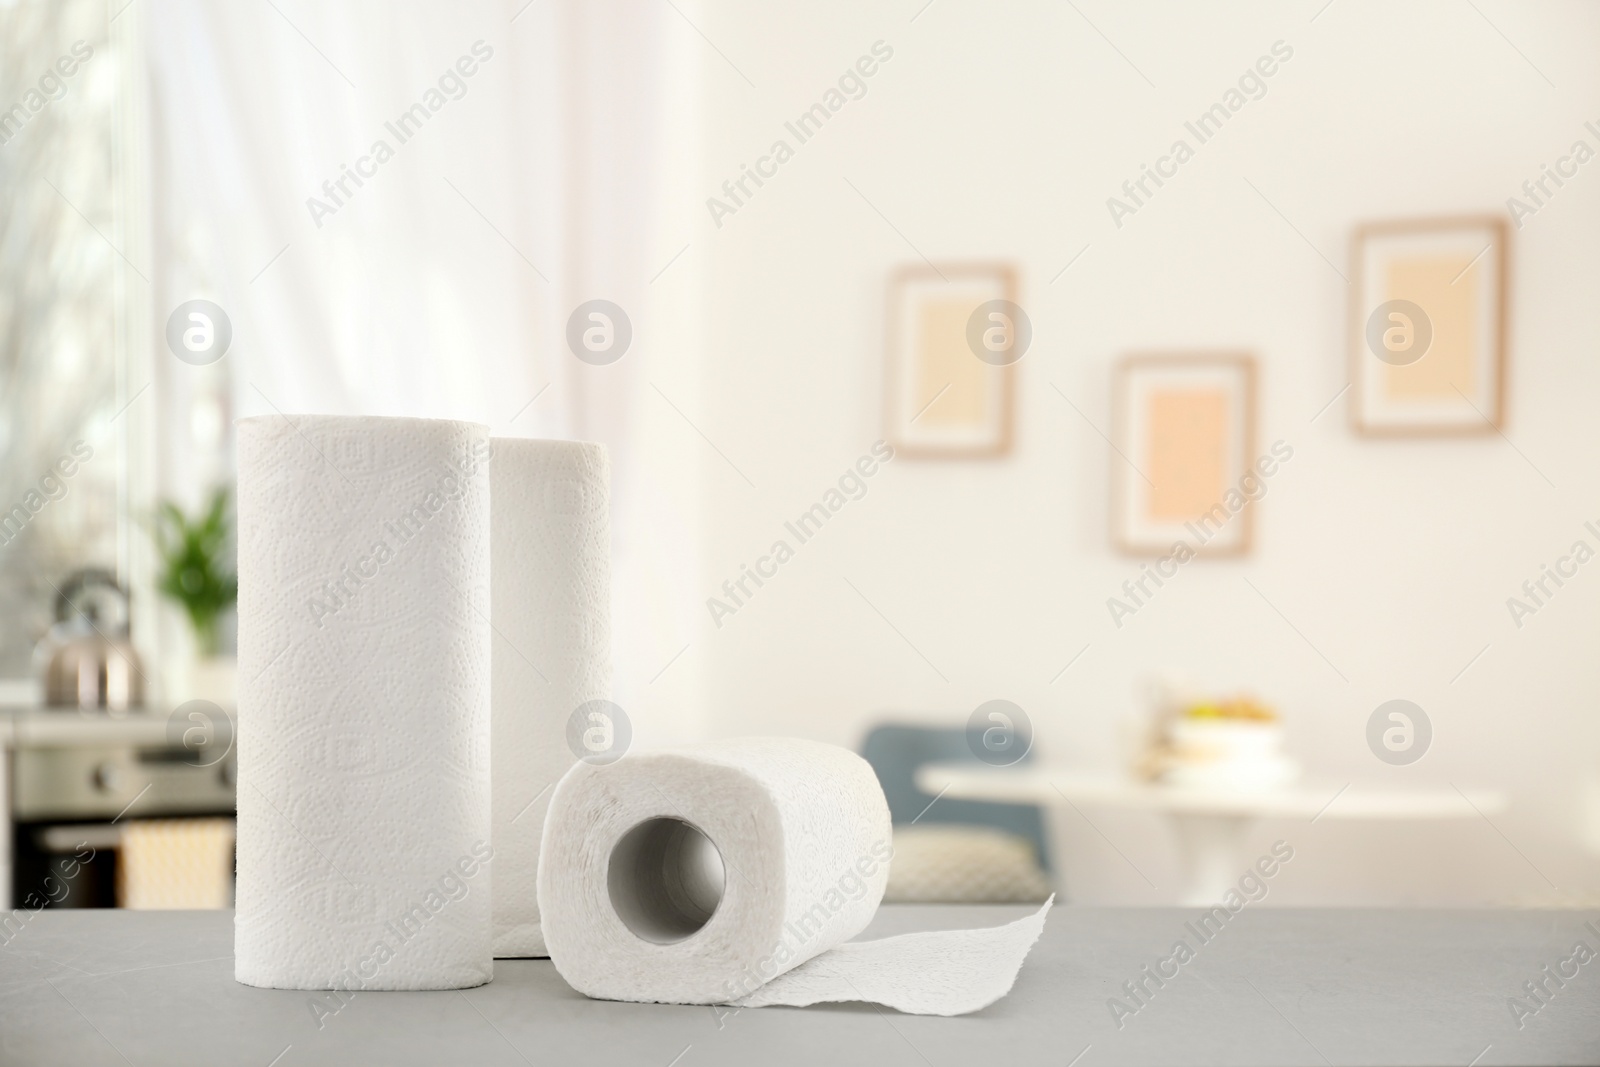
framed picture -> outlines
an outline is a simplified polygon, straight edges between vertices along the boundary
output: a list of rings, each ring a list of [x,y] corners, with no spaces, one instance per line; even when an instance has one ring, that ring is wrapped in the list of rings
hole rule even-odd
[[[888,297],[886,378],[887,438],[899,454],[914,458],[974,458],[1003,456],[1012,443],[1014,365],[1031,342],[1031,325],[1016,304],[1016,272],[1004,264],[942,264],[904,267],[890,278]]]
[[[1359,228],[1354,235],[1351,325],[1351,414],[1356,432],[1374,435],[1487,434],[1499,430],[1504,420],[1506,303],[1509,239],[1505,220],[1493,217],[1375,223]]]
[[[1113,396],[1112,515],[1114,543],[1129,554],[1166,556],[1182,541],[1194,555],[1226,555],[1247,553],[1251,540],[1254,501],[1262,484],[1254,469],[1255,358],[1245,353],[1131,355],[1117,365]]]

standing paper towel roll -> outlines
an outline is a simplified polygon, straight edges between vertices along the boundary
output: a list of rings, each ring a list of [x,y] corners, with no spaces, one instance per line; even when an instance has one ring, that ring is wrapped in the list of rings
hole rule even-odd
[[[842,944],[868,925],[884,892],[892,850],[889,812],[880,785],[866,761],[842,748],[803,740],[758,738],[726,741],[627,757],[609,766],[576,765],[558,785],[547,817],[538,886],[546,939],[555,967],[574,988],[590,997],[628,1001],[753,1006],[871,999],[913,1013],[952,1015],[978,1010],[1007,993],[1044,924],[1048,903],[1032,916],[995,929],[917,933],[873,942]]]
[[[545,956],[536,888],[542,826],[555,784],[577,758],[566,741],[568,721],[581,704],[610,696],[608,461],[603,446],[576,442],[495,438],[490,466],[493,654],[492,713],[493,840],[495,851],[493,908],[494,954],[498,957]]]
[[[440,989],[478,985],[492,978],[490,915],[489,619],[490,517],[487,428],[470,423],[411,419],[276,415],[243,419],[238,423],[239,619],[238,883],[235,936],[236,980],[273,988]]]

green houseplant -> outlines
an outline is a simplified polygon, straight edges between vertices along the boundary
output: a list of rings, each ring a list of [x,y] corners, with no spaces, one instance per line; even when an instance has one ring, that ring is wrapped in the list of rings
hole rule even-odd
[[[230,494],[226,488],[217,488],[204,511],[191,518],[170,500],[159,503],[153,536],[163,564],[156,588],[182,607],[194,629],[197,649],[202,657],[215,657],[219,650],[218,620],[237,599],[237,577],[228,560],[232,545],[232,518],[228,506]]]

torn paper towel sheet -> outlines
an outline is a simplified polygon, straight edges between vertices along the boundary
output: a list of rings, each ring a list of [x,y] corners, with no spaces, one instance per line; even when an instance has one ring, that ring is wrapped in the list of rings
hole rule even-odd
[[[247,985],[291,989],[447,989],[480,985],[493,977],[490,932],[490,501],[488,428],[472,423],[420,419],[276,414],[237,422],[239,629],[237,880],[235,979]]]
[[[949,1016],[978,1011],[1006,995],[1014,984],[1023,963],[1044,928],[1047,913],[1054,899],[1053,894],[1036,913],[997,928],[909,933],[874,941],[846,943],[830,950],[763,985],[752,994],[733,1002],[739,1007],[804,1006],[822,1002],[871,1001],[908,1013]]]
[[[860,945],[844,945],[868,925],[883,895],[892,850],[889,812],[876,776],[861,757],[836,746],[795,739],[752,738],[628,756],[609,766],[578,764],[558,784],[547,815],[537,885],[545,940],[557,970],[578,991],[599,999],[695,1004],[807,1004],[827,1000],[873,1000],[915,1013],[952,1014],[976,1010],[1006,993],[1043,924],[1045,913],[996,929],[908,935]]]
[[[491,505],[491,619],[495,636],[492,659],[491,764],[493,811],[493,952],[497,958],[546,955],[537,902],[536,877],[544,817],[556,783],[578,757],[567,741],[569,722],[582,705],[611,696],[608,459],[603,445],[564,441],[494,438],[490,477]]]

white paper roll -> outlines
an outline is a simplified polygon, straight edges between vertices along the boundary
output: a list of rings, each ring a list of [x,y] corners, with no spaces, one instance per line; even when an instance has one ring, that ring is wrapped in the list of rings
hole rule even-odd
[[[869,764],[843,748],[808,741],[754,738],[632,756],[609,765],[577,764],[558,785],[547,817],[538,890],[547,944],[558,971],[580,992],[602,999],[683,1003],[725,1003],[856,934],[869,922],[884,890],[892,847],[888,806]]]
[[[546,955],[537,900],[536,879],[543,822],[555,785],[577,758],[567,741],[568,721],[582,703],[610,697],[609,469],[605,449],[600,445],[561,441],[495,438],[490,466],[493,653],[492,732],[494,883],[493,913],[494,953],[498,958]]]
[[[235,938],[236,980],[273,988],[439,989],[475,986],[491,979],[489,696],[490,692],[488,435],[485,427],[456,421],[273,414],[238,422],[239,628],[238,884]]]
[[[1007,993],[1044,923],[1046,910],[999,929],[921,933],[861,944],[842,944],[868,925],[883,894],[892,852],[889,812],[881,788],[868,763],[840,747],[794,739],[743,739],[626,757],[608,766],[577,765],[560,781],[547,816],[538,886],[545,938],[555,967],[574,988],[593,998],[645,1002],[759,1005],[874,1000],[908,1012],[949,1015],[977,1010]]]

